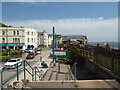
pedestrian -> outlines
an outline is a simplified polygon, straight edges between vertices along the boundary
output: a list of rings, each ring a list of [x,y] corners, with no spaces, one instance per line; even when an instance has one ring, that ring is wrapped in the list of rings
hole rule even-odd
[[[97,47],[99,47],[99,43],[97,43]]]
[[[42,61],[41,64],[42,67],[45,63],[45,61]]]
[[[53,62],[53,66],[56,66],[55,59]]]
[[[40,56],[40,62],[42,62],[42,56]]]

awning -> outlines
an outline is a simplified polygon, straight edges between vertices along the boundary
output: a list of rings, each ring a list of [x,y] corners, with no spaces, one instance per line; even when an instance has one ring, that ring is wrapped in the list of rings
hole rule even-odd
[[[24,46],[26,44],[22,43],[1,43],[0,45],[5,46]]]

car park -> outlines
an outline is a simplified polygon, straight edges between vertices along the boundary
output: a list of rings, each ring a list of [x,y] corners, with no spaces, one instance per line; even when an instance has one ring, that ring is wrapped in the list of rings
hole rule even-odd
[[[23,60],[19,58],[17,58],[13,59],[15,58],[9,60],[5,63],[4,67],[5,65],[5,68],[16,68],[17,66],[17,62],[19,67],[21,64],[22,66],[22,62]]]
[[[31,59],[35,57],[35,54],[33,53],[29,53],[26,58],[27,59]]]

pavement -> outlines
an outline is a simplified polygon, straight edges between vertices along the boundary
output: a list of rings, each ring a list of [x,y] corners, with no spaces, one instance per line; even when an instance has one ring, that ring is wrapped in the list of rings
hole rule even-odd
[[[70,80],[68,81],[72,80],[70,81],[74,80],[75,80],[75,79],[74,75],[70,72],[70,65],[64,64],[65,63],[56,62],[56,66],[53,66],[53,62],[47,70],[45,75],[44,76],[43,80],[41,81],[61,81]]]

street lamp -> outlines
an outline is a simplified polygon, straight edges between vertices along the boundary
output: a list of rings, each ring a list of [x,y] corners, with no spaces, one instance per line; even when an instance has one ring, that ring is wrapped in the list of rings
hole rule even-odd
[[[56,66],[55,58],[55,54],[54,50],[55,46],[55,40],[54,42],[55,37],[55,33],[54,32],[55,32],[55,28],[53,27],[53,66]]]

